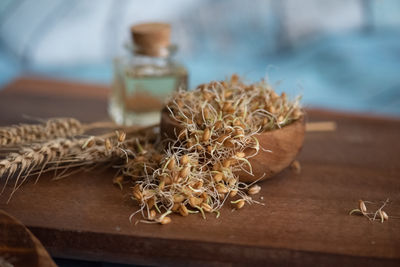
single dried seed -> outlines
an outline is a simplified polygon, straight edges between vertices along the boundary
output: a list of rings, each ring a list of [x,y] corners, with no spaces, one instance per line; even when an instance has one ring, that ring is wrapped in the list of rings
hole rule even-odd
[[[221,120],[217,120],[219,121],[215,122],[214,127],[215,130],[218,130],[222,128],[223,122]]]
[[[216,185],[217,192],[221,194],[225,194],[229,192],[225,185],[224,185],[221,183],[220,183]]]
[[[172,221],[171,218],[166,216],[167,217],[165,217],[159,222],[163,225],[168,224]]]
[[[207,142],[209,139],[211,135],[211,132],[209,128],[206,128],[204,131],[203,135],[202,139],[203,137],[203,142]]]
[[[83,148],[87,148],[86,147],[88,148],[92,147],[95,143],[95,141],[93,137],[91,137],[86,143]]]
[[[151,198],[147,200],[147,205],[150,210],[154,205],[155,203],[155,199],[153,198]]]
[[[123,180],[123,176],[118,176],[113,179],[113,183],[118,184],[116,183],[121,183]]]
[[[231,192],[229,194],[230,197],[233,197],[237,195],[238,190],[236,189],[235,189],[231,190]]]
[[[231,188],[232,187],[236,184],[236,179],[232,177],[228,179],[228,184]]]
[[[223,166],[225,168],[229,168],[231,164],[231,163],[230,159],[226,159],[225,161],[224,159]]]
[[[180,194],[177,194],[173,195],[173,201],[176,203],[180,203],[184,201],[185,199],[186,198],[182,195]]]
[[[240,136],[244,135],[244,130],[241,128],[236,128],[234,132],[234,136]]]
[[[359,209],[360,209],[362,213],[366,213],[367,211],[366,205],[365,205],[364,201],[360,200],[359,201]]]
[[[254,195],[259,193],[261,189],[262,188],[258,185],[255,185],[251,186],[248,190],[248,194],[250,195]]]
[[[153,191],[151,190],[146,190],[146,189],[142,191],[142,193],[143,197],[147,199],[152,196],[153,196]]]
[[[143,198],[142,194],[140,193],[142,192],[133,192],[133,196],[136,200],[141,201]]]
[[[222,143],[229,135],[228,134],[224,134],[220,136],[217,140],[218,143]]]
[[[123,176],[118,176],[113,179],[113,184],[115,184],[119,186],[121,190],[123,189],[122,184],[123,180]]]
[[[389,217],[385,211],[381,210],[380,211],[381,218],[385,219],[383,220],[388,220],[389,218]]]
[[[203,92],[203,95],[204,99],[209,101],[212,100],[213,96],[213,94],[208,92]]]
[[[245,128],[243,124],[240,119],[235,119],[233,123],[233,126],[237,126],[243,128]]]
[[[236,209],[241,209],[245,204],[245,203],[244,199],[239,199],[241,200],[237,201],[235,205]]]
[[[203,111],[204,117],[206,120],[210,118],[209,110],[206,108],[205,107]]]
[[[382,213],[382,210],[378,210],[378,213],[382,224],[384,221],[384,217]]]
[[[181,203],[180,205],[179,212],[182,216],[188,216],[189,214],[188,210],[185,205]]]
[[[169,170],[173,170],[176,164],[174,157],[171,157],[168,163],[167,167]]]
[[[233,91],[231,90],[224,90],[224,97],[227,98],[231,97],[233,95]]]
[[[189,202],[190,206],[195,207],[200,205],[203,201],[203,199],[202,198],[192,197],[190,199],[189,197]]]
[[[185,129],[181,130],[181,131],[178,135],[178,139],[182,141],[183,140],[186,138],[187,134],[187,129]]]
[[[245,153],[243,152],[238,152],[234,155],[238,158],[244,158],[245,157]]]
[[[233,144],[232,138],[229,138],[225,140],[224,145],[225,147],[232,148],[234,147],[234,142]]]
[[[293,118],[295,119],[299,119],[302,115],[302,113],[300,109],[295,109],[293,112]]]
[[[213,164],[212,170],[215,171],[220,171],[221,170],[221,166],[219,164],[215,164],[214,166]]]
[[[178,106],[182,108],[184,105],[183,101],[179,99],[176,101],[176,102]]]
[[[164,179],[165,185],[171,185],[172,184],[172,180],[170,176],[165,176]]]
[[[234,84],[238,83],[240,79],[238,75],[237,74],[233,74],[231,77],[231,83]]]
[[[133,188],[133,192],[141,192],[141,189],[139,184],[136,184]]]
[[[271,91],[270,94],[271,99],[275,100],[279,98],[278,94],[275,93],[277,92]]]
[[[198,144],[196,146],[196,150],[200,151],[200,152],[204,150],[205,149],[202,145]]]
[[[180,203],[174,203],[173,207],[170,209],[174,212],[179,212],[180,207]]]
[[[193,188],[198,189],[200,189],[203,185],[203,181],[201,180],[197,181],[193,186]]]
[[[180,161],[182,165],[185,165],[189,163],[189,156],[185,154],[185,155],[182,156]]]
[[[213,176],[213,180],[218,183],[219,182],[223,179],[223,174],[221,173],[217,173]]]
[[[149,220],[154,220],[156,216],[156,211],[154,210],[150,210],[149,216]]]
[[[266,109],[271,113],[275,113],[276,110],[274,106],[270,106]]]
[[[179,176],[183,178],[186,178],[189,174],[190,170],[190,166],[187,166],[185,167],[180,171]]]
[[[212,207],[206,203],[202,203],[201,206],[202,209],[207,212],[211,212],[212,211]]]
[[[222,110],[225,112],[229,111],[231,109],[232,105],[230,102],[225,102],[223,106]]]
[[[120,132],[122,133],[118,133],[118,141],[121,143],[125,141],[126,137],[126,133],[124,132]]]
[[[163,191],[165,187],[165,179],[162,179],[159,184],[158,189],[159,187],[159,190]]]
[[[109,138],[106,138],[105,141],[105,147],[107,150],[111,150],[112,147],[111,142]]]

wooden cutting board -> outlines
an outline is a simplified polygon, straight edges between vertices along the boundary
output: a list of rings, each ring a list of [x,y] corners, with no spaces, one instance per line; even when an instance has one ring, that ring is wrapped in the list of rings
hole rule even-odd
[[[307,133],[305,143],[299,159],[303,171],[297,175],[288,169],[273,179],[263,182],[261,194],[256,198],[265,205],[246,206],[242,210],[232,211],[229,205],[223,209],[220,218],[210,215],[204,220],[199,216],[180,217],[172,215],[173,223],[165,226],[129,223],[128,216],[137,209],[135,204],[129,200],[128,187],[123,191],[112,185],[112,171],[80,173],[59,181],[51,181],[51,176],[43,176],[37,184],[30,182],[20,189],[9,204],[5,204],[7,195],[0,196],[0,207],[20,220],[33,232],[53,256],[58,257],[151,265],[238,265],[263,264],[297,266],[342,266],[400,266],[400,219],[391,218],[386,223],[372,222],[362,217],[348,215],[349,210],[357,207],[359,199],[378,201],[391,199],[386,211],[389,215],[400,216],[400,121],[396,119],[382,118],[331,112],[319,110],[308,110],[308,121],[331,120],[337,122],[337,131]],[[0,94],[0,125],[23,122],[22,114],[38,117],[73,116],[85,121],[103,120],[107,118],[106,107],[107,88],[103,86],[88,85],[33,78],[21,78],[7,86]]]

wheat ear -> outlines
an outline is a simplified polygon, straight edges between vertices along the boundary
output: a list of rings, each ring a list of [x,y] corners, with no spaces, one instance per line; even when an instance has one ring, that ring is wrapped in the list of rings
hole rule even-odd
[[[39,124],[22,124],[3,127],[0,127],[0,146],[11,146],[22,145],[35,142],[40,142],[60,137],[72,137],[84,133],[84,128],[80,121],[73,118],[54,118]]]
[[[4,159],[0,161],[0,177],[5,178],[5,181],[2,190],[0,194],[4,192],[6,186],[11,178],[15,178],[14,187],[10,197],[32,172],[39,170],[39,176],[49,164],[52,164],[66,156],[71,154],[78,153],[83,140],[72,140],[63,138],[59,138],[39,145],[39,144],[29,147],[22,148],[18,153],[11,153]]]
[[[95,166],[100,163],[105,163],[110,166],[116,163],[121,163],[131,157],[135,157],[135,153],[137,140],[145,137],[149,138],[155,127],[153,126],[148,128],[136,129],[127,129],[129,139],[126,139],[126,133],[117,131],[111,135],[109,134],[97,137],[93,136],[77,139],[59,138],[43,143],[21,148],[17,153],[11,153],[4,159],[0,161],[0,178],[5,179],[1,194],[3,193],[10,179],[15,179],[13,188],[8,201],[10,200],[13,195],[26,180],[30,176],[37,175],[36,182],[43,172],[54,171],[63,169],[62,173],[56,174],[54,178],[61,178],[72,173],[67,172],[69,169],[79,167],[75,170],[80,171],[82,167],[91,165]]]

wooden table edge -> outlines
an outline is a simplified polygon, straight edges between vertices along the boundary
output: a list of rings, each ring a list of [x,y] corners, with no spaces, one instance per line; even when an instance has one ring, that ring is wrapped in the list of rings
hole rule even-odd
[[[293,266],[304,266],[312,263],[321,264],[338,264],[350,266],[365,264],[376,264],[380,266],[394,266],[400,263],[400,257],[394,258],[383,258],[359,256],[337,253],[319,252],[275,247],[253,246],[239,244],[192,240],[174,239],[151,237],[134,237],[116,233],[105,233],[82,231],[73,231],[75,235],[71,235],[72,230],[49,228],[45,228],[38,226],[27,226],[40,240],[53,257],[60,257],[74,259],[101,261],[129,264],[142,264],[146,265],[157,264],[172,264],[183,265],[189,262],[205,264],[215,262],[216,254],[222,259],[218,263],[232,264],[269,263],[281,265],[286,264]],[[171,240],[174,245],[173,252],[166,248],[171,245]],[[60,246],[58,241],[64,241],[64,246]],[[57,242],[57,247],[52,246],[52,242]],[[89,234],[92,238],[86,238]],[[210,254],[212,250],[215,254]]]

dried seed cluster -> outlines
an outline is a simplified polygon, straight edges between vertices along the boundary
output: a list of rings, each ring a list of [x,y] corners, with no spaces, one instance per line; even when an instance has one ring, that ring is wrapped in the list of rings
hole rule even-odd
[[[236,173],[243,171],[252,174],[252,168],[249,159],[258,153],[260,148],[257,138],[257,133],[282,127],[301,117],[302,113],[297,100],[289,102],[285,94],[277,95],[268,84],[264,82],[248,85],[241,82],[235,74],[230,80],[221,82],[214,82],[202,85],[193,91],[185,91],[177,92],[171,99],[167,105],[171,117],[180,123],[181,129],[176,138],[170,142],[165,152],[161,153],[151,153],[147,150],[138,157],[130,162],[123,173],[136,179],[144,174],[144,178],[137,180],[132,195],[135,200],[139,202],[141,207],[139,211],[147,221],[163,223],[160,218],[166,219],[166,215],[172,212],[185,216],[195,213],[199,213],[205,218],[206,213],[214,213],[218,215],[221,208],[228,198],[232,198],[231,203],[236,210],[242,208],[246,203],[250,204],[256,202],[251,196],[260,192],[261,187],[257,185],[248,185],[240,181]]]
[[[201,85],[194,91],[182,91],[173,96],[172,99],[168,105],[174,118],[178,121],[187,126],[190,131],[193,127],[208,128],[204,126],[214,126],[215,130],[229,126],[229,129],[236,130],[236,134],[240,136],[244,132],[256,132],[275,129],[291,123],[301,117],[303,113],[299,105],[300,98],[295,99],[295,101],[289,101],[285,93],[278,95],[269,84],[264,81],[248,85],[241,82],[238,76],[234,75],[229,81],[215,82]]]
[[[380,207],[374,212],[368,212],[366,203],[367,204],[375,205],[377,204],[369,201],[367,201],[359,200],[359,207],[356,209],[351,210],[349,214],[352,215],[359,215],[364,216],[370,220],[371,221],[380,220],[382,224],[383,222],[388,220],[389,218],[388,214],[382,209],[388,204],[389,200],[388,198],[387,200],[382,202]]]

